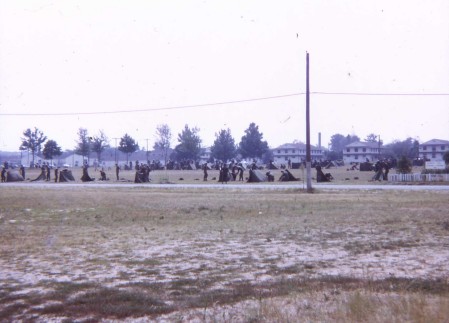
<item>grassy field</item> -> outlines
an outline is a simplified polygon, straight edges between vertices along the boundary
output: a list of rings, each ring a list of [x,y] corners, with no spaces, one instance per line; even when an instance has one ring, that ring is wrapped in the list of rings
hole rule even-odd
[[[24,183],[16,187],[0,186],[0,321],[63,321],[68,322],[127,321],[268,322],[313,321],[330,322],[449,322],[449,192],[361,191],[317,191],[311,195],[296,189],[281,191],[260,190],[178,189],[175,184],[172,190],[144,187],[74,187],[61,184],[46,188]],[[171,182],[195,182],[202,172],[178,173],[160,172],[161,178],[168,175]],[[336,181],[345,181],[346,169]],[[358,172],[351,175],[365,181]]]

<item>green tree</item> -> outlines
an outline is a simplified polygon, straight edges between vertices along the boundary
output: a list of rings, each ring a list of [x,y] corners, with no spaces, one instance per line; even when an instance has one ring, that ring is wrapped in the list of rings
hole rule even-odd
[[[126,154],[127,158],[127,163],[128,163],[130,155],[139,149],[139,147],[135,140],[130,136],[126,133],[120,140],[119,147],[118,146],[119,151],[120,151]]]
[[[412,164],[410,160],[405,156],[403,156],[398,160],[397,164],[397,168],[396,168],[398,173],[405,174],[411,173],[412,169]]]
[[[324,150],[324,155],[327,160],[341,160],[342,158],[342,150],[340,153],[330,150]]]
[[[346,145],[350,144],[354,142],[359,142],[361,140],[359,136],[352,134],[354,135],[349,135],[349,133],[346,137]]]
[[[343,159],[343,150],[344,150],[346,145],[347,145],[346,141],[346,137],[341,134],[337,133],[331,137],[331,140],[329,144],[330,148],[329,151],[333,153],[332,154],[333,160]]]
[[[409,137],[403,141],[397,140],[384,146],[385,147],[384,151],[384,155],[388,156],[392,158],[396,158],[398,159],[403,156],[407,157],[412,159],[417,157],[419,152],[419,142]]]
[[[56,157],[61,155],[62,153],[61,147],[59,147],[56,141],[52,140],[48,140],[45,144],[42,152],[45,159],[49,159],[51,160],[51,164],[53,164],[53,157]]]
[[[332,136],[329,145],[330,145],[330,149],[328,154],[327,157],[333,160],[338,160],[343,158],[343,152],[346,146],[346,145],[350,144],[354,142],[360,141],[359,137],[355,135],[349,135],[345,136],[337,133]]]
[[[268,149],[262,156],[262,161],[264,164],[268,164],[274,160],[274,155],[272,150],[270,149]]]
[[[201,153],[201,140],[198,134],[200,129],[196,128],[190,129],[186,124],[182,132],[178,134],[178,140],[179,144],[175,148],[175,155],[177,160],[192,160],[196,161],[199,157]]]
[[[91,150],[97,154],[97,158],[98,162],[101,162],[101,156],[104,150],[109,147],[109,140],[102,130],[100,130],[98,135],[94,136],[91,143]]]
[[[410,157],[414,158],[418,158],[419,156],[419,141],[415,139],[413,142],[413,146],[412,148]]]
[[[443,156],[443,160],[445,161],[446,165],[449,165],[449,151],[446,151]]]
[[[250,123],[249,127],[245,131],[245,135],[241,139],[239,146],[239,151],[243,158],[261,158],[269,150],[267,141],[263,141],[263,133],[259,132],[259,127],[254,123]]]
[[[155,135],[156,139],[153,148],[156,149],[163,151],[164,155],[164,165],[166,165],[167,164],[168,154],[171,144],[172,135],[171,130],[167,124],[161,124],[157,126]]]
[[[366,142],[370,142],[374,143],[378,142],[378,138],[379,136],[373,133],[372,133],[368,135],[367,135],[365,139],[363,140]]]
[[[234,158],[236,154],[237,148],[233,137],[229,128],[226,130],[222,129],[220,132],[215,134],[216,137],[213,145],[211,148],[211,157],[215,158],[224,162],[226,162],[230,159]]]
[[[32,162],[33,168],[35,163],[34,162],[36,153],[41,151],[41,146],[47,139],[47,138],[43,133],[42,131],[35,127],[34,130],[29,129],[29,128],[24,131],[23,133],[24,137],[21,138],[22,142],[21,146],[18,148],[21,150],[27,150],[31,152],[32,154]]]
[[[93,138],[88,135],[88,133],[87,129],[83,128],[79,128],[77,135],[78,135],[78,141],[76,141],[75,153],[79,155],[83,156],[83,161],[86,156],[89,158],[90,146],[91,142]]]

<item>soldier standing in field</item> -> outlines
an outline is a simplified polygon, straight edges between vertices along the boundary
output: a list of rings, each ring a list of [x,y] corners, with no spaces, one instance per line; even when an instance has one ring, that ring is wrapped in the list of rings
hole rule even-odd
[[[58,182],[59,169],[57,166],[54,171],[55,179],[55,183]]]
[[[119,180],[119,176],[120,168],[118,164],[118,163],[115,164],[116,170],[116,176],[117,182]]]
[[[2,166],[1,175],[1,182],[6,182],[6,167],[4,166]]]
[[[46,175],[46,181],[50,181],[50,175],[51,177],[50,172],[50,168],[48,162],[45,167]]]
[[[204,174],[203,181],[207,181],[208,176],[207,167],[208,167],[206,162],[203,166],[203,170]]]
[[[227,184],[229,179],[228,177],[229,169],[226,163],[224,163],[222,167],[220,175],[222,184],[225,183]]]

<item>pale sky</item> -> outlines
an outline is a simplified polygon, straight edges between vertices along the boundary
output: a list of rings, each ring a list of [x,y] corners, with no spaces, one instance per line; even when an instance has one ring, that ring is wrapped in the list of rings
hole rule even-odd
[[[18,151],[24,129],[37,127],[66,150],[74,148],[79,127],[87,128],[91,136],[103,130],[111,142],[127,133],[145,147],[148,138],[150,148],[154,145],[156,125],[167,122],[173,133],[173,147],[177,144],[176,137],[186,124],[199,128],[204,147],[211,145],[220,130],[229,128],[237,144],[251,122],[255,122],[272,148],[296,140],[305,141],[305,87],[306,51],[310,56],[310,91],[315,92],[339,93],[418,94],[422,95],[380,96],[311,94],[311,144],[318,144],[318,133],[322,132],[322,145],[326,148],[333,133],[354,134],[364,138],[371,133],[379,134],[384,143],[413,137],[423,142],[435,138],[449,140],[449,1],[384,0],[368,1],[355,0],[225,1],[155,1],[14,1],[0,0],[0,150]],[[231,104],[205,105],[240,100],[245,102]],[[88,112],[109,112],[101,114],[76,114]],[[265,100],[246,101],[268,97],[279,97]],[[46,114],[33,117],[25,114]]]

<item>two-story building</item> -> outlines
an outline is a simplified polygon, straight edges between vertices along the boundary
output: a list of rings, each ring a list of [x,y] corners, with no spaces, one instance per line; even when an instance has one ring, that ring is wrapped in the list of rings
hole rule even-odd
[[[272,149],[273,157],[273,162],[278,165],[282,164],[287,165],[289,160],[291,161],[292,165],[298,164],[306,160],[306,144],[302,143],[286,143],[276,148]],[[318,161],[323,159],[323,150],[315,146],[311,145],[310,147],[311,151],[311,161]]]
[[[379,160],[381,156],[382,146],[377,142],[362,142],[358,141],[352,143],[345,146],[343,153],[343,160],[345,164],[356,163],[360,163],[368,161],[371,162]]]
[[[449,151],[449,141],[445,140],[437,139],[433,139],[419,145],[419,157],[427,161],[441,161],[443,160],[443,156],[446,151]]]

